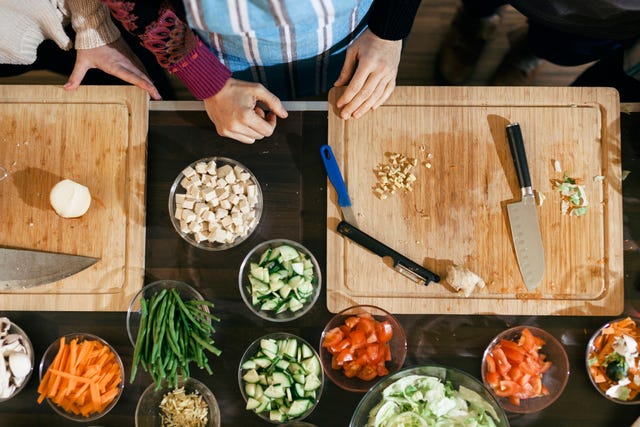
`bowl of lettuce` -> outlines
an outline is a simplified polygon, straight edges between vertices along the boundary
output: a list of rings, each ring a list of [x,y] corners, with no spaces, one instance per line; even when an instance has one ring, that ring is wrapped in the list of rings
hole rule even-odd
[[[509,427],[509,421],[504,411],[490,392],[478,379],[463,371],[450,367],[431,365],[405,368],[379,382],[367,392],[359,403],[350,422],[349,427],[421,426],[444,425],[474,425],[478,427]]]

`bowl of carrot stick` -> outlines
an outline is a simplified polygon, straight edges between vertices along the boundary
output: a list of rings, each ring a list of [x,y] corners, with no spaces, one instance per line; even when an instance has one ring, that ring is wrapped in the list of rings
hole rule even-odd
[[[52,343],[45,352],[40,362],[39,371],[38,403],[47,402],[55,412],[70,420],[87,422],[97,420],[109,412],[116,404],[122,394],[124,386],[124,368],[121,359],[113,347],[100,337],[86,333],[72,333],[61,337]]]
[[[640,318],[625,317],[612,320],[606,323],[595,332],[588,343],[586,353],[586,365],[590,380],[598,392],[607,399],[616,403],[629,405],[640,404],[640,385],[637,379],[640,360],[639,350],[640,346]]]

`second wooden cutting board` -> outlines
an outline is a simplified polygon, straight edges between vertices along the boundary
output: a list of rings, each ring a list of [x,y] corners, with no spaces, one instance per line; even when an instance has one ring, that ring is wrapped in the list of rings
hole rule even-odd
[[[328,190],[327,249],[327,306],[333,313],[354,304],[375,304],[396,313],[447,313],[539,315],[614,315],[623,309],[623,282],[619,105],[616,91],[600,88],[457,88],[399,87],[383,106],[359,119],[344,121],[329,107],[329,141],[342,168],[361,230],[442,276],[444,281],[421,287],[393,270],[390,264],[335,232],[340,217],[334,189]],[[528,293],[517,264],[506,213],[506,204],[520,199],[520,192],[506,137],[505,126],[512,121],[521,123],[534,188],[547,197],[538,210],[545,253],[545,276],[539,288]],[[399,153],[419,160],[413,171],[417,178],[412,192],[400,192],[382,201],[372,191],[377,181],[373,168],[387,160],[384,153]],[[565,170],[570,176],[583,178],[590,205],[587,215],[572,217],[562,214],[559,194],[553,190],[551,180],[562,177]],[[447,268],[453,264],[462,265],[481,276],[487,285],[467,297],[455,292],[445,281]],[[330,105],[334,106],[340,91],[330,93]]]

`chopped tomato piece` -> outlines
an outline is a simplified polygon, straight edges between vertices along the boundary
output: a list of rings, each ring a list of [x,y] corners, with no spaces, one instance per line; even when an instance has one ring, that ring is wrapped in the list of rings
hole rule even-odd
[[[359,318],[355,316],[350,316],[352,317],[348,317],[345,321],[345,325],[351,330],[356,327],[356,326],[360,319]]]
[[[346,363],[344,362],[349,362],[354,360],[354,356],[353,352],[349,349],[346,349],[342,351],[336,356],[336,361],[338,365],[343,365]]]
[[[344,339],[344,334],[340,328],[337,327],[330,330],[325,334],[322,345],[325,347],[330,348]]]
[[[491,373],[492,372],[496,372],[496,367],[494,359],[492,355],[491,354],[487,354],[485,358],[487,372]]]
[[[349,339],[351,343],[351,346],[354,350],[365,346],[366,344],[366,337],[363,331],[357,329],[353,330],[352,330],[349,336]]]
[[[508,380],[501,380],[498,387],[494,389],[496,395],[503,397],[508,397],[515,394],[520,390],[520,386],[517,382]]]
[[[340,353],[341,352],[346,349],[350,347],[351,343],[349,339],[347,338],[346,338],[332,346],[326,346],[332,354]]]
[[[358,372],[357,377],[365,381],[369,381],[373,379],[378,375],[376,367],[372,365],[366,365],[362,367],[362,369]]]
[[[378,323],[376,327],[378,340],[383,343],[389,342],[391,339],[393,334],[393,330],[391,324],[387,321],[383,321],[385,322]]]

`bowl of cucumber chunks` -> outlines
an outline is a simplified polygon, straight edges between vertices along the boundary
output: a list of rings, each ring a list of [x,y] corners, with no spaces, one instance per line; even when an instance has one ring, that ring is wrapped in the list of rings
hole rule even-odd
[[[323,389],[324,377],[318,354],[308,342],[297,336],[287,333],[271,333],[255,340],[247,349],[242,357],[238,372],[239,387],[246,404],[246,409],[252,411],[265,420],[277,424],[304,419],[311,413],[318,403]]]
[[[262,319],[278,322],[284,322],[293,320],[302,316],[311,309],[320,294],[321,280],[321,272],[317,260],[309,250],[299,243],[285,239],[274,239],[263,242],[255,247],[248,253],[240,267],[238,278],[241,296],[248,307]]]

